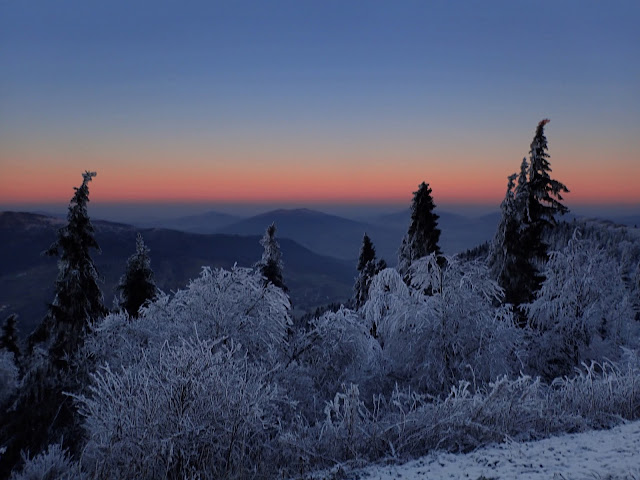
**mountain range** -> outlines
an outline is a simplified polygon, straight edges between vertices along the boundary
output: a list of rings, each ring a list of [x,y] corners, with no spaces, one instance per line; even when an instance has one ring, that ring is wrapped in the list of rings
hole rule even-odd
[[[102,287],[107,307],[111,306],[118,280],[124,272],[127,259],[135,250],[135,237],[140,230],[151,252],[151,260],[158,287],[167,292],[185,287],[189,280],[198,276],[202,266],[230,268],[236,263],[240,266],[251,266],[261,258],[262,249],[259,236],[244,236],[224,234],[197,234],[166,229],[142,229],[130,225],[94,220],[93,224],[102,253],[94,252],[93,259],[103,280]],[[41,255],[55,239],[57,230],[67,222],[63,219],[30,213],[2,212],[0,216],[0,307],[2,318],[13,312],[20,314],[20,327],[23,335],[28,334],[42,318],[46,310],[46,304],[53,299],[53,286],[57,273],[56,259]],[[351,295],[356,265],[341,260],[317,254],[289,239],[279,237],[284,263],[284,275],[295,310],[306,311],[327,303],[347,301]]]
[[[243,219],[213,211],[202,214],[162,221],[154,225],[195,233],[217,233],[247,235],[262,235],[271,222],[276,224],[278,237],[290,239],[319,254],[333,257],[355,263],[358,257],[363,235],[367,233],[373,242],[379,257],[385,259],[389,265],[395,265],[397,261],[397,251],[407,230],[411,215],[409,209],[390,214],[371,217],[363,220],[355,220],[304,208],[298,209],[278,209]],[[471,248],[492,238],[499,219],[499,213],[495,213],[476,218],[469,218],[447,212],[436,212],[440,215],[439,224],[441,231],[441,247],[446,254],[454,254]]]

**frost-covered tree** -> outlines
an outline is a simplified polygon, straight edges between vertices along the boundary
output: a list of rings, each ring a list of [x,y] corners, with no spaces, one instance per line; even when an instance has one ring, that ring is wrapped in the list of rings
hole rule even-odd
[[[434,212],[435,206],[432,196],[432,191],[428,184],[424,182],[419,185],[418,189],[414,194],[411,207],[411,221],[406,235],[403,240],[399,251],[398,266],[398,270],[405,279],[405,281],[410,282],[408,275],[411,264],[418,259],[434,253],[437,255],[441,253],[439,245],[440,231],[437,223],[439,216]]]
[[[376,262],[376,255],[375,248],[366,232],[363,237],[357,268],[358,274],[354,286],[354,296],[353,301],[356,309],[362,307],[368,298],[368,292],[371,278],[380,271],[386,268],[386,262],[383,260]]]
[[[16,325],[18,316],[15,313],[6,318],[1,330],[0,339],[0,349],[4,349],[12,353],[17,361],[20,356],[20,351],[18,334],[18,330]]]
[[[510,177],[506,195],[501,207],[502,213],[501,220],[491,248],[489,263],[493,275],[505,291],[505,302],[516,306],[520,324],[526,323],[525,312],[518,306],[532,301],[544,278],[539,271],[546,261],[548,247],[544,241],[545,232],[556,224],[555,215],[567,213],[567,208],[560,202],[563,193],[568,192],[566,186],[550,177],[550,167],[547,140],[544,134],[544,126],[550,121],[545,119],[538,124],[530,149],[529,161],[525,158],[522,162],[516,185],[514,185],[514,176]]]
[[[526,306],[532,324],[539,332],[535,347],[536,351],[532,357],[539,373],[548,378],[571,374],[574,368],[585,362],[619,358],[621,345],[636,347],[639,339],[636,322],[632,321],[634,317],[633,303],[622,277],[623,266],[605,250],[590,239],[583,239],[577,230],[564,249],[552,253],[544,271],[545,280],[534,301]]]
[[[499,224],[490,247],[488,259],[488,264],[492,274],[501,283],[501,278],[505,273],[509,260],[510,253],[507,244],[507,238],[518,228],[519,224],[515,202],[515,196],[514,192],[516,175],[515,173],[508,177],[508,182],[506,194],[501,204],[501,216]]]
[[[139,309],[145,303],[154,299],[158,293],[158,287],[156,286],[149,256],[149,249],[144,243],[142,236],[139,232],[136,241],[136,252],[128,258],[125,274],[121,278],[117,289],[120,293],[120,298],[119,305],[121,309],[126,310],[131,317],[137,317]]]
[[[505,197],[501,205],[501,218],[494,238],[490,248],[488,263],[492,275],[503,289],[505,302],[517,306],[532,300],[534,292],[538,290],[542,279],[532,261],[534,242],[526,241],[527,237],[531,232],[528,228],[529,223],[527,211],[528,193],[527,173],[528,165],[526,158],[522,162],[517,184],[515,184],[516,173],[510,176]],[[518,314],[520,323],[524,325],[526,321],[520,311],[516,310]],[[541,248],[539,243],[537,249]]]
[[[63,442],[65,448],[75,449],[80,439],[76,411],[67,393],[77,391],[81,388],[88,365],[74,365],[74,357],[83,344],[87,332],[94,323],[107,312],[98,283],[98,275],[89,250],[99,248],[87,210],[89,199],[88,184],[96,174],[88,171],[83,174],[83,184],[74,190],[67,216],[68,224],[58,230],[57,239],[46,253],[58,256],[58,274],[55,284],[55,296],[42,323],[29,338],[29,347],[26,357],[21,363],[25,371],[12,415],[1,420],[0,440],[6,447],[6,453],[0,457],[0,476],[20,461],[20,451],[26,450],[35,455],[52,443]]]
[[[103,303],[103,296],[98,283],[98,274],[90,253],[91,248],[101,252],[94,235],[94,228],[90,220],[87,210],[89,199],[89,191],[88,184],[97,173],[86,171],[83,175],[83,184],[75,189],[75,194],[71,200],[67,217],[68,224],[58,230],[57,239],[46,252],[50,256],[58,256],[58,276],[55,283],[55,297],[42,323],[30,337],[29,341],[31,349],[35,343],[46,343],[53,362],[60,362],[76,350],[89,327],[99,318],[108,312]]]
[[[283,275],[283,265],[281,252],[279,244],[275,238],[276,228],[275,223],[271,223],[267,228],[263,237],[260,242],[264,249],[261,260],[256,265],[264,277],[266,282],[269,282],[287,293],[288,289],[284,282]]]

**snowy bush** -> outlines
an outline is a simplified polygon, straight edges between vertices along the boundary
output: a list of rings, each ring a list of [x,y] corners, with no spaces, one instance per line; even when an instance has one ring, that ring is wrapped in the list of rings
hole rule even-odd
[[[549,379],[571,373],[574,367],[591,360],[614,359],[619,357],[620,346],[631,342],[632,347],[637,340],[637,334],[632,323],[635,314],[628,290],[622,278],[621,265],[590,239],[585,239],[576,231],[566,247],[559,251],[552,253],[544,271],[546,278],[534,302],[526,306],[532,324],[540,333],[535,339],[534,350],[535,369]]]
[[[271,441],[277,432],[276,403],[281,401],[277,388],[265,381],[266,372],[248,359],[238,346],[232,343],[227,346],[207,340],[192,339],[175,346],[166,345],[158,351],[143,351],[140,363],[115,371],[107,367],[94,374],[89,396],[76,397],[89,439],[83,454],[83,466],[100,478],[231,478],[250,476],[276,467],[269,463]]]
[[[92,335],[88,337],[85,354],[96,359],[98,364],[106,362],[114,368],[136,362],[143,348],[158,348],[166,341],[173,345],[181,339],[197,335],[204,339],[232,341],[246,351],[250,358],[272,363],[281,360],[286,349],[287,331],[291,324],[289,299],[283,291],[271,284],[265,285],[261,275],[250,269],[235,267],[230,271],[204,267],[200,277],[190,282],[186,290],[180,290],[172,296],[163,295],[141,309],[138,319],[130,319],[124,314],[112,314],[96,326]]]
[[[599,428],[610,428],[624,420],[640,419],[640,363],[634,354],[629,353],[629,358],[620,364],[607,363],[584,366],[576,377],[555,380],[552,385],[523,374],[513,379],[503,376],[475,390],[468,381],[461,381],[451,389],[446,397],[436,398],[410,390],[397,388],[387,397],[376,396],[370,405],[360,396],[356,386],[344,387],[324,409],[327,416],[318,444],[319,451],[337,461],[390,458],[401,460],[423,455],[435,449],[456,452],[466,452],[487,444],[502,442],[506,439],[520,441],[543,438],[553,435]]]
[[[14,360],[14,354],[3,349],[0,349],[0,407],[4,405],[15,392],[18,386],[18,378],[19,372]]]
[[[90,477],[82,473],[79,464],[73,461],[70,457],[67,451],[63,450],[59,444],[52,444],[46,450],[32,458],[24,458],[25,463],[21,470],[12,474],[11,480],[76,480],[85,479]]]
[[[383,270],[372,280],[369,300],[363,308],[366,321],[378,339],[398,378],[408,382],[417,388],[435,393],[447,392],[450,386],[462,379],[483,383],[500,375],[517,371],[520,366],[522,331],[514,326],[510,310],[503,308],[494,308],[492,301],[501,297],[501,290],[489,277],[485,266],[476,262],[461,263],[453,258],[445,258],[446,266],[442,267],[434,254],[415,261],[411,268],[412,286],[407,288],[398,273],[391,269]]]
[[[372,337],[360,316],[352,310],[342,308],[336,312],[327,312],[320,317],[312,320],[309,328],[295,336],[291,346],[290,362],[279,376],[281,382],[298,402],[302,413],[314,422],[320,419],[325,401],[330,401],[343,383],[373,384],[377,385],[381,367],[381,350],[377,341]]]

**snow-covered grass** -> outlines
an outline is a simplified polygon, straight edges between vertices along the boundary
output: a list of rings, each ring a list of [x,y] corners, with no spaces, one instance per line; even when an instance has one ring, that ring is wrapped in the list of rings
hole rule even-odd
[[[614,480],[621,479],[640,480],[640,422],[636,421],[607,430],[564,435],[537,441],[520,443],[508,440],[501,444],[484,448],[465,454],[436,452],[403,465],[374,466],[358,471],[342,472],[342,478],[355,478],[373,480],[408,479],[521,479],[536,480],[565,479]],[[336,477],[337,469],[332,472],[326,472],[324,478]]]

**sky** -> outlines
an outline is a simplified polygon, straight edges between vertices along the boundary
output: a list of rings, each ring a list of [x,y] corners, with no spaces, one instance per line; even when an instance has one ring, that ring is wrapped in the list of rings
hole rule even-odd
[[[90,187],[93,204],[317,204],[407,204],[420,182],[430,183],[436,204],[498,205],[505,194],[508,175],[518,170],[540,119],[551,118],[546,128],[553,177],[569,186],[566,204],[640,204],[640,3],[636,1],[346,1],[138,1],[0,0],[0,205],[67,203],[84,170],[99,172]]]

